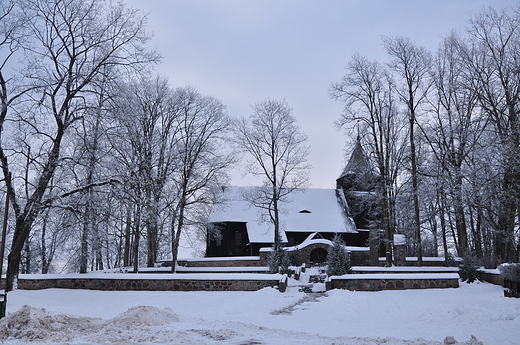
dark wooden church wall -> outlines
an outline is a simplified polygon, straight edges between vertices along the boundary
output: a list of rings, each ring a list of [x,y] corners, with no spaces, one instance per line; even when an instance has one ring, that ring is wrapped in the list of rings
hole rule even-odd
[[[206,254],[207,257],[245,256],[251,255],[250,246],[246,246],[249,242],[246,226],[246,223],[240,222],[224,222],[220,223],[212,224],[213,228],[208,234]]]

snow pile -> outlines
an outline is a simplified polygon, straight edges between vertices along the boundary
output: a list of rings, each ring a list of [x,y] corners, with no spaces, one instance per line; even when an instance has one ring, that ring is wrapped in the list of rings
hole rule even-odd
[[[92,341],[97,344],[106,342],[120,344],[145,343],[154,343],[158,344],[165,343],[178,331],[172,326],[179,322],[179,318],[171,309],[167,307],[160,309],[156,307],[148,306],[139,306],[130,308],[126,311],[105,322],[101,328],[95,333],[85,338],[85,340]]]
[[[95,331],[100,327],[101,319],[85,317],[73,317],[62,314],[54,315],[50,315],[44,308],[36,308],[25,305],[19,310],[0,320],[0,339],[4,340],[9,338],[30,341],[42,340],[58,342],[71,340],[75,333],[87,333]]]
[[[115,317],[107,323],[107,325],[128,329],[133,329],[142,326],[159,326],[171,323],[179,322],[179,318],[170,308],[166,307],[162,309],[159,309],[155,307],[147,306],[137,306],[129,309],[125,312]]]
[[[306,344],[327,343],[361,345],[484,345],[473,336],[469,341],[461,343],[456,341],[454,337],[445,337],[444,342],[428,341],[423,339],[403,340],[392,338],[330,337],[309,334],[302,332],[266,328],[237,322],[205,322],[200,320],[197,328],[181,327],[173,327],[180,322],[178,316],[167,307],[162,309],[148,306],[133,307],[111,319],[104,322],[100,318],[80,317],[74,317],[62,314],[53,315],[44,309],[24,306],[19,310],[0,321],[0,335],[3,344],[16,344],[20,341],[36,344],[59,344],[72,342],[86,344],[112,343],[117,344],[178,344],[182,343],[199,344],[220,344],[224,342],[229,342],[241,344],[265,344],[266,338],[269,344],[274,340],[279,340],[281,344]]]
[[[161,326],[179,321],[178,317],[168,308],[159,309],[155,307],[145,306],[134,307],[108,321],[104,321],[100,318],[82,317],[75,317],[62,314],[53,315],[43,308],[36,308],[25,305],[19,310],[0,320],[0,340],[22,340],[26,342],[51,343],[58,343],[69,342],[80,336],[89,336],[96,342],[108,340],[112,342],[117,341],[121,342],[130,341],[146,341],[154,337],[149,334],[157,326]],[[143,330],[148,331],[143,334]]]
[[[464,343],[464,344],[469,345],[483,345],[483,343],[477,340],[475,336],[472,335],[470,340]],[[446,345],[459,344],[461,344],[457,342],[454,337],[447,337],[444,340],[444,344]]]

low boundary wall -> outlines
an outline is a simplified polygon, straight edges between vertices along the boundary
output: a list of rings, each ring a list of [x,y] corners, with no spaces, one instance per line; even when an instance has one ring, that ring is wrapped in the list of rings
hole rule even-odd
[[[139,276],[131,274],[125,274],[125,277],[104,277],[100,278],[96,277],[48,277],[29,278],[21,277],[18,280],[18,289],[25,290],[34,290],[54,288],[75,289],[103,290],[120,291],[136,290],[155,291],[256,291],[268,287],[274,287],[279,285],[281,275],[277,274],[254,274],[259,277],[253,277],[249,274],[241,274],[245,277],[240,277],[240,274],[235,275],[229,274],[215,274],[215,278],[207,275],[196,277],[197,274],[189,274],[190,277],[181,277],[177,276],[170,279]]]
[[[504,280],[503,276],[500,275],[497,269],[483,269],[485,270],[480,270],[480,276],[482,280],[491,283],[495,285],[503,286],[504,288]]]
[[[262,262],[260,256],[252,256],[250,257],[212,257],[204,258],[182,259],[178,260],[177,263],[179,266],[192,267],[256,267],[265,266],[267,262]],[[162,264],[165,266],[171,267],[171,261],[166,261]]]
[[[405,274],[352,274],[341,276],[332,276],[326,284],[326,289],[342,289],[352,291],[370,291],[393,290],[416,289],[441,288],[459,288],[459,275],[454,273],[440,274],[435,274],[435,276],[431,274],[411,273]]]
[[[432,273],[458,273],[460,268],[456,267],[445,267],[423,266],[419,267],[415,266],[395,266],[389,267],[367,266],[352,266],[352,274],[394,274],[401,273],[399,274],[410,273],[420,273],[425,274]]]

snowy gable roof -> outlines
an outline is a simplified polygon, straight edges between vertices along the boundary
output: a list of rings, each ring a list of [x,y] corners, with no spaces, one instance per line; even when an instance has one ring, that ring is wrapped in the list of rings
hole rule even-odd
[[[291,193],[288,197],[288,202],[281,203],[281,210],[280,217],[282,230],[290,232],[323,232],[358,233],[352,218],[346,216],[340,204],[346,205],[345,200],[339,200],[335,189],[302,189]],[[261,221],[262,210],[253,206],[243,196],[255,187],[226,187],[221,197],[222,203],[215,206],[210,215],[208,222],[245,222],[247,229],[250,243],[272,243],[274,237],[272,224],[267,221]],[[286,241],[286,234],[282,231],[282,241]]]
[[[208,223],[225,222],[242,222],[246,224],[249,240],[252,243],[273,243],[274,235],[274,229],[270,223],[262,219],[262,210],[252,205],[249,201],[245,200],[245,194],[252,188],[248,187],[225,187],[224,191],[219,197],[219,203],[214,206],[209,216]],[[282,231],[282,243],[288,240]]]

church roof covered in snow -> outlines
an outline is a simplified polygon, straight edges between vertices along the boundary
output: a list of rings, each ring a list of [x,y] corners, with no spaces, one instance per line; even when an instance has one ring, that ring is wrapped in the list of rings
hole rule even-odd
[[[287,198],[287,202],[282,202],[280,206],[280,215],[282,234],[282,241],[287,241],[284,231],[291,232],[303,232],[307,233],[318,232],[349,233],[358,233],[351,217],[347,216],[346,203],[343,194],[333,189],[302,189],[293,192]],[[266,211],[254,206],[246,200],[255,187],[226,187],[221,196],[221,202],[215,205],[209,217],[208,223],[227,222],[245,222],[250,242],[255,243],[272,243],[274,236],[274,230],[266,215]]]

